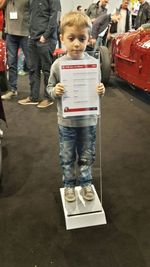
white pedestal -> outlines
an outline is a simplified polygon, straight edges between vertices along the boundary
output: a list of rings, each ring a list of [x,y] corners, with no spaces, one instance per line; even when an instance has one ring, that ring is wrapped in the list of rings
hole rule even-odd
[[[76,198],[76,202],[67,202],[64,198],[64,188],[60,188],[60,192],[62,201],[65,219],[66,227],[67,230],[72,229],[80,228],[105,224],[106,224],[106,219],[104,211],[94,186],[93,184],[92,186],[95,193],[95,199],[91,201],[85,201],[80,193],[81,189],[81,187],[79,186],[75,187]]]

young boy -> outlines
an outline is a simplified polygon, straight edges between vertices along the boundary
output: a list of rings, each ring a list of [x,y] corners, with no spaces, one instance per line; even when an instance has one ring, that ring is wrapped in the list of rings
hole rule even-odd
[[[60,159],[63,172],[64,194],[65,200],[72,202],[76,200],[75,189],[77,178],[76,179],[75,167],[76,159],[78,160],[79,174],[78,180],[82,190],[81,192],[84,199],[89,201],[94,199],[94,193],[91,185],[92,181],[91,166],[94,161],[95,157],[96,129],[97,119],[96,115],[75,116],[63,118],[62,113],[62,107],[61,98],[65,90],[64,86],[60,81],[60,62],[72,60],[79,60],[83,59],[90,60],[91,56],[84,52],[89,41],[92,27],[89,17],[83,13],[79,12],[69,12],[61,19],[61,33],[60,38],[62,43],[66,48],[66,55],[63,56],[55,61],[52,66],[47,89],[48,93],[53,99],[57,99],[58,119],[59,132],[60,150]],[[105,91],[105,86],[100,82],[95,89],[99,95],[103,95]]]

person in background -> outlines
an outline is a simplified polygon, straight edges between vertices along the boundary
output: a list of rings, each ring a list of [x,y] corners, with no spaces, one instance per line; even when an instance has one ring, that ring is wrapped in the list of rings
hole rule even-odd
[[[46,90],[47,85],[50,72],[51,65],[53,61],[53,53],[55,49],[57,42],[57,32],[60,16],[61,9],[60,0],[42,0],[40,1],[30,1],[30,9],[29,32],[29,38],[28,42],[29,50],[29,65],[30,83],[31,89],[30,96],[24,99],[18,101],[19,104],[24,105],[35,105],[39,108],[46,108],[53,104]],[[41,74],[41,70],[44,77],[44,94],[43,99],[40,99],[40,90]]]
[[[109,28],[111,24],[111,23],[115,23],[119,21],[120,15],[118,14],[112,14],[114,15],[104,13],[104,14],[98,17],[94,22],[92,28],[91,37],[92,37],[90,41],[91,45],[93,46],[95,51],[97,50],[100,45],[104,45],[107,44],[107,40],[109,33]],[[102,43],[101,42],[101,37],[99,37],[99,34],[104,31],[106,31],[105,32]]]
[[[25,59],[28,66],[28,45],[29,23],[29,0],[12,0],[6,2],[5,15],[5,21],[6,43],[7,54],[8,74],[8,87],[9,89],[2,97],[3,100],[7,100],[12,99],[12,98],[17,96],[18,92],[17,91],[17,83],[18,73],[17,69],[18,59],[18,53],[19,47],[21,47],[25,56]]]
[[[150,23],[150,5],[147,1],[143,0],[138,0],[140,4],[140,5],[137,16],[136,16],[134,28],[137,29],[143,24],[148,23]]]
[[[92,22],[94,22],[96,18],[105,13],[107,13],[107,9],[106,7],[109,2],[109,0],[101,0],[96,3],[92,3],[88,8],[86,12],[86,13],[90,18]]]
[[[114,22],[112,22],[110,32],[113,33],[121,34],[129,31],[130,29],[131,31],[132,25],[132,18],[131,13],[128,7],[129,3],[129,0],[122,0],[122,2],[119,8],[114,11],[113,13],[119,16],[119,17],[118,21]]]
[[[76,200],[75,187],[78,180],[82,189],[81,193],[84,199],[90,201],[94,200],[94,192],[92,188],[92,177],[91,168],[95,158],[96,133],[97,115],[87,115],[67,117],[64,118],[62,112],[62,96],[65,91],[64,85],[61,83],[60,76],[60,63],[72,60],[85,60],[89,61],[95,59],[86,53],[85,50],[91,34],[92,24],[89,17],[82,12],[70,12],[65,14],[61,21],[61,34],[60,36],[62,43],[66,48],[66,55],[59,58],[53,63],[47,89],[48,94],[56,101],[57,99],[59,136],[60,146],[60,157],[63,173],[64,195],[65,201],[72,202]],[[104,95],[105,88],[99,77],[99,81],[96,88],[92,88],[101,96]],[[76,158],[78,158],[79,176],[77,179],[75,172],[75,168]],[[78,88],[79,90],[83,88]]]

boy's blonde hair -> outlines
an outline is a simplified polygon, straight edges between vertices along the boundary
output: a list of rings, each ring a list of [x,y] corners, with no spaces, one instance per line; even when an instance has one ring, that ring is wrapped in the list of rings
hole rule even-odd
[[[92,24],[90,19],[86,14],[76,11],[72,11],[70,12],[65,14],[61,20],[60,27],[60,31],[62,35],[64,34],[66,26],[72,27],[74,26],[80,29],[83,28],[88,28],[89,34],[90,36],[92,28]]]

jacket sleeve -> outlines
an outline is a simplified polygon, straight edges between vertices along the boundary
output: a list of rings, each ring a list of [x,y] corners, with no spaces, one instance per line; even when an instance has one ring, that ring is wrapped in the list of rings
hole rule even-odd
[[[50,76],[49,77],[48,84],[46,90],[49,96],[54,100],[58,98],[58,96],[56,96],[55,92],[55,88],[53,88],[57,85],[56,84],[60,82],[60,78],[59,78],[60,76],[59,63],[58,64],[59,60],[58,58],[52,65],[51,68]]]
[[[91,11],[91,4],[86,11],[86,15],[90,17]]]
[[[150,23],[150,4],[148,4],[147,11],[147,23]]]
[[[92,38],[97,39],[99,33],[99,29],[101,21],[98,19],[100,18],[96,19],[94,23],[93,22],[92,30],[92,34],[91,32]]]
[[[61,8],[60,0],[49,0],[50,9],[49,22],[47,27],[44,33],[43,34],[44,38],[46,39],[53,35],[54,32],[58,26],[58,21],[60,16]]]
[[[111,19],[111,15],[109,14],[104,14],[100,16],[95,20],[95,22],[93,24],[92,31],[91,36],[92,34],[92,38],[97,39],[99,34],[100,33],[107,28],[109,24]]]

